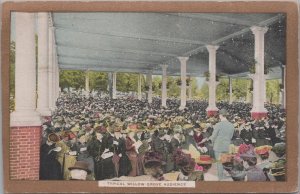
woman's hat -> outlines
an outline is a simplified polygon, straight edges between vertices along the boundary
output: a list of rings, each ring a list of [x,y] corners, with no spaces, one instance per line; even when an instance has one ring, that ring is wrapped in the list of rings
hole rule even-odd
[[[59,136],[54,133],[52,133],[48,135],[48,141],[55,143],[59,141],[60,140]]]
[[[256,154],[261,155],[267,154],[272,148],[272,146],[266,145],[257,147],[254,149]]]
[[[197,164],[211,164],[215,161],[208,155],[200,155],[200,158],[197,158],[196,161]]]
[[[92,171],[88,169],[88,163],[83,161],[76,161],[74,165],[74,166],[67,168],[70,170],[76,169],[85,170],[89,175],[91,172]]]
[[[224,153],[220,155],[220,161],[222,164],[225,163],[232,163],[233,161],[234,155],[226,153]]]
[[[283,142],[279,143],[276,143],[272,149],[273,152],[279,154],[284,154],[285,152],[286,144]]]
[[[189,124],[185,124],[183,127],[183,129],[186,129],[184,130],[189,129],[193,129],[193,125]]]
[[[103,134],[107,132],[107,128],[103,126],[99,126],[95,128],[95,132]]]
[[[150,151],[149,151],[145,153],[144,158],[144,166],[147,168],[151,168],[149,167],[164,165],[165,163],[162,159],[162,154],[158,152]]]
[[[239,156],[243,159],[246,158],[255,158],[256,156],[254,151],[254,147],[252,145],[242,144],[241,144],[238,151]]]

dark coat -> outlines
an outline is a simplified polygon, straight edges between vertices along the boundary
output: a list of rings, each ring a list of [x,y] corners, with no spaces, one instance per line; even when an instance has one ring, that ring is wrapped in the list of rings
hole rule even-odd
[[[121,138],[118,139],[114,137],[113,140],[118,142],[119,143],[118,145],[114,145],[114,155],[115,153],[113,160],[118,177],[123,176],[128,176],[129,173],[132,169],[130,161],[126,153],[126,150],[125,139]],[[123,156],[119,157],[120,153]]]
[[[113,156],[105,159],[101,158],[101,156],[104,152],[105,149],[109,149],[109,153],[114,151],[113,144],[113,140],[111,136],[107,134],[103,138],[101,143],[95,136],[94,136],[88,146],[88,152],[94,157],[95,165],[95,179],[98,180],[110,179],[116,176],[115,173],[115,167],[112,160]]]
[[[268,128],[266,128],[266,132],[271,139],[272,146],[276,145],[275,144],[280,142],[281,140],[276,136],[276,132],[274,128],[270,127]]]
[[[248,132],[245,128],[243,129],[242,129],[240,133],[240,137],[242,138],[246,145],[247,144],[252,144],[252,139],[253,137],[252,130],[248,130]]]
[[[55,144],[53,144],[50,146],[45,143],[45,144],[42,145],[40,151],[40,180],[61,180],[63,179],[62,175],[61,166],[57,159],[57,152],[55,151],[51,151],[49,154],[49,151],[55,148]]]
[[[265,145],[271,145],[271,141],[265,138],[269,138],[268,134],[267,133],[264,129],[254,129],[253,132],[253,138],[257,139],[256,140],[256,145],[255,143],[256,147],[257,147]]]
[[[82,151],[79,150],[82,148],[87,148],[87,144],[82,144],[79,142],[78,141],[76,148],[78,149],[76,150],[78,153],[77,160],[80,161],[84,161],[88,163],[88,167],[91,172],[94,172],[94,161],[93,157],[89,154],[88,150]]]

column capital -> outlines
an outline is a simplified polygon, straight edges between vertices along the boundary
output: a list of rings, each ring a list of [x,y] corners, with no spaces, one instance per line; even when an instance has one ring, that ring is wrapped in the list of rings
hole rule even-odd
[[[261,33],[265,34],[268,30],[268,27],[253,26],[250,28],[253,34]]]
[[[217,45],[206,45],[206,47],[209,52],[215,51],[220,47]]]
[[[186,62],[189,58],[190,57],[185,57],[181,56],[176,58],[178,58],[178,59],[181,63]]]

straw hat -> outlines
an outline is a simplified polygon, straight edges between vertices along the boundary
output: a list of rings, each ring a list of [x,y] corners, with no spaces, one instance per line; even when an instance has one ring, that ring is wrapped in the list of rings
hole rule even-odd
[[[59,141],[60,140],[59,136],[54,133],[52,133],[48,135],[48,141],[55,143]]]
[[[89,174],[92,172],[88,169],[88,163],[83,161],[76,161],[74,165],[74,166],[68,168],[70,171],[74,169],[84,170],[85,171]]]
[[[208,155],[201,155],[200,157],[195,160],[197,164],[211,164],[215,161]]]

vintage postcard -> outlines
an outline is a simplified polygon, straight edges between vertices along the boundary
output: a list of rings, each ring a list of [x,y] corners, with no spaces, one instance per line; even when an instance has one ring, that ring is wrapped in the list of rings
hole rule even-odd
[[[298,41],[297,36],[298,17],[297,4],[290,2],[34,2],[14,3],[8,2],[3,5],[2,49],[3,117],[5,188],[6,193],[43,192],[57,193],[64,192],[70,193],[83,192],[100,193],[125,192],[185,193],[256,192],[293,192],[297,190],[298,80]]]

